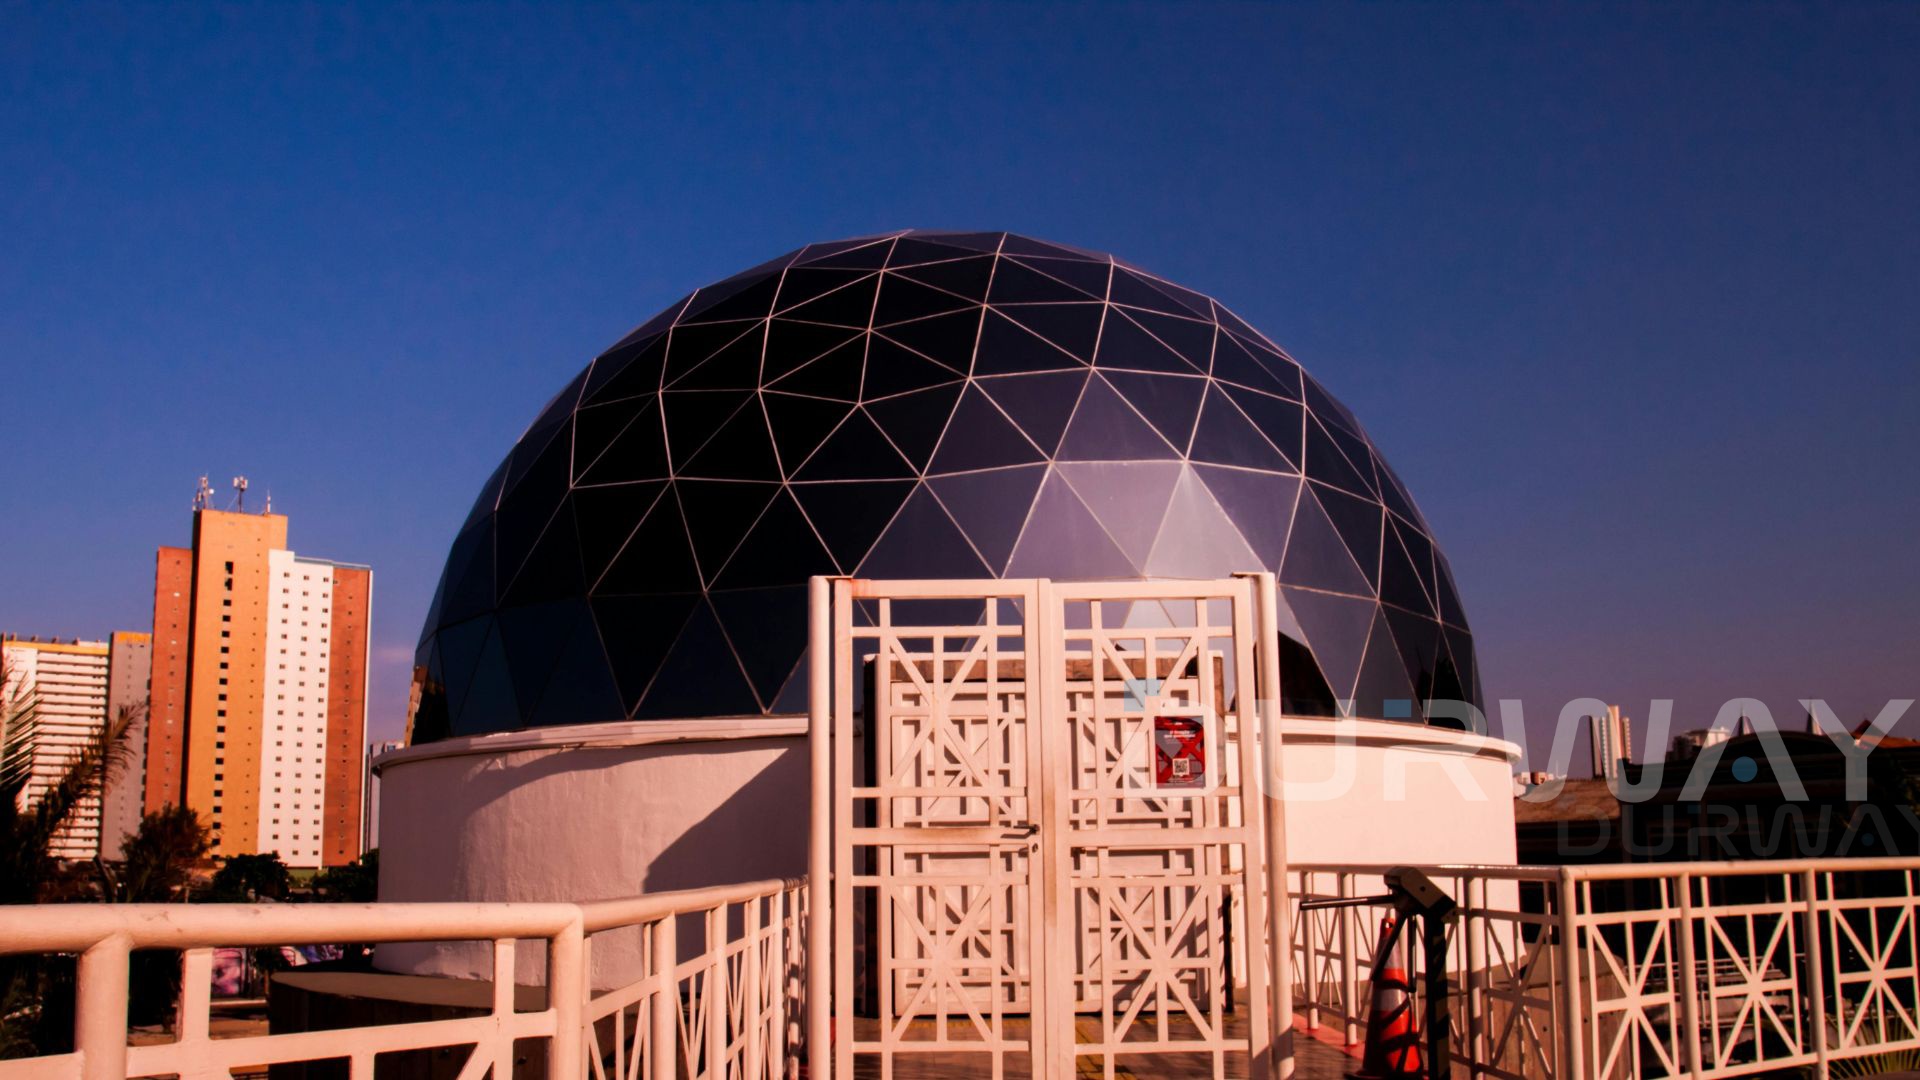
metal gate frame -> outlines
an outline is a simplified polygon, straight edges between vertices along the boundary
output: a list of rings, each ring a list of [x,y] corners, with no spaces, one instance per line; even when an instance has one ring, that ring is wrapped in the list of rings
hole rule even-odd
[[[1141,830],[1133,831],[1132,846],[1192,853],[1238,850],[1195,885],[1241,891],[1244,907],[1248,1035],[1225,1043],[1247,1054],[1249,1076],[1290,1077],[1292,1000],[1283,808],[1279,800],[1277,604],[1273,574],[1255,573],[1212,581],[1055,583],[1046,579],[878,581],[815,577],[810,588],[810,757],[811,797],[808,1023],[809,1076],[852,1078],[856,1040],[854,889],[874,889],[877,910],[892,903],[894,846],[960,845],[967,855],[984,857],[988,876],[956,882],[963,906],[995,906],[993,934],[1003,933],[997,908],[1025,906],[1029,942],[1005,945],[1002,960],[1025,948],[1032,1023],[1025,1043],[1007,1038],[1001,1002],[1002,973],[978,961],[949,967],[990,968],[991,1035],[948,1044],[946,1020],[938,1021],[934,1042],[914,1041],[913,1048],[990,1051],[993,1076],[1001,1076],[1004,1053],[1026,1052],[1033,1077],[1071,1077],[1081,1056],[1098,1056],[1112,1077],[1116,1054],[1212,1051],[1216,1076],[1224,1066],[1223,1028],[1204,1047],[1191,1042],[1080,1044],[1074,1039],[1076,981],[1085,981],[1074,938],[1076,889],[1069,872],[1076,849],[1108,849],[1129,846],[1124,834],[1080,831],[1065,804],[1100,801],[1069,787],[1067,660],[1074,655],[1100,655],[1102,636],[1139,640],[1144,634],[1227,630],[1239,684],[1230,715],[1238,728],[1237,782],[1203,828],[1171,829],[1185,841],[1141,844]],[[1025,787],[1004,786],[1006,822],[986,803],[985,823],[896,830],[885,813],[855,825],[854,801],[903,798],[894,787],[854,788],[854,709],[861,662],[855,641],[882,642],[893,630],[886,608],[893,600],[983,603],[989,623],[1009,600],[1022,615],[1002,632],[1021,639],[1008,649],[976,645],[969,661],[938,654],[919,680],[944,688],[946,665],[988,659],[989,666],[1019,662]],[[1102,601],[1183,600],[1195,602],[1195,627],[1103,630],[1097,607]],[[885,870],[854,867],[854,848],[886,849]],[[1068,604],[1093,605],[1092,626],[1066,627]],[[896,1053],[884,1030],[878,1043],[863,1044],[862,1053]],[[867,601],[870,625],[854,626],[854,602]],[[1211,600],[1230,611],[1224,629],[1207,612]],[[1158,690],[1157,660],[1147,659],[1144,678]],[[1115,1030],[1111,995],[1103,1015],[1108,1040]],[[970,623],[939,629],[964,638]],[[891,913],[872,922],[888,927]],[[968,883],[981,890],[967,900]]]

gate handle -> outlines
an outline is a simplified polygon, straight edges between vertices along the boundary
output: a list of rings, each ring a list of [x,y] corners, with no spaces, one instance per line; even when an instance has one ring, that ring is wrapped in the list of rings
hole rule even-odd
[[[1017,830],[1020,836],[1025,837],[1030,837],[1036,834],[1039,830],[1039,825],[1036,823],[1024,823],[1026,824],[1015,826],[1011,825],[1006,827],[1010,830]]]

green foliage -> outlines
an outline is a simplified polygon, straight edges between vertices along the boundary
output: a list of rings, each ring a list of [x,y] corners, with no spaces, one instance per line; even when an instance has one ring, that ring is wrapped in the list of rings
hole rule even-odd
[[[136,831],[125,838],[122,862],[116,867],[102,865],[104,899],[117,903],[161,903],[181,899],[195,868],[212,848],[211,831],[190,808],[170,805],[144,815]]]
[[[242,854],[228,857],[211,881],[212,898],[220,901],[249,902],[269,899],[278,900],[286,898],[289,882],[289,870],[276,853]]]
[[[375,849],[365,853],[353,863],[324,870],[314,877],[312,884],[318,899],[334,902],[368,903],[377,900],[378,868],[379,852]]]

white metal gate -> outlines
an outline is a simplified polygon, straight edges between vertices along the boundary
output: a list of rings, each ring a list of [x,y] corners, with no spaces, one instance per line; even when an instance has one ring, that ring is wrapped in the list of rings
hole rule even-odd
[[[1211,581],[1104,582],[819,580],[815,588],[813,677],[815,860],[829,859],[831,885],[816,878],[815,966],[831,955],[832,1028],[814,1016],[812,1035],[831,1040],[833,1076],[915,1076],[932,1069],[1004,1077],[1059,1077],[1147,1069],[1175,1075],[1265,1076],[1272,1063],[1267,941],[1267,873],[1256,701],[1266,662],[1258,576]],[[824,1013],[828,988],[821,970],[809,999]]]

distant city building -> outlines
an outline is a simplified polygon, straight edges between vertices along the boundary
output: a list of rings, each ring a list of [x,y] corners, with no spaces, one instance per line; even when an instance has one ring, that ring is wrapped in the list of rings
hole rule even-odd
[[[1617,706],[1609,706],[1605,714],[1589,717],[1591,736],[1594,777],[1611,780],[1619,776],[1622,762],[1631,758],[1630,721]]]
[[[379,846],[378,828],[380,801],[380,782],[375,767],[380,757],[405,745],[402,741],[389,740],[369,743],[365,757],[362,785],[364,803],[363,814],[363,836],[362,845],[364,850],[373,850]]]
[[[1,693],[6,706],[2,725],[32,725],[22,737],[17,727],[7,735],[6,742],[23,741],[29,775],[20,797],[22,809],[35,805],[102,731],[108,716],[109,650],[106,642],[13,637],[0,637],[8,676]],[[61,859],[91,859],[100,852],[101,810],[98,790],[85,796],[53,838],[51,853]]]
[[[100,839],[101,854],[108,859],[122,859],[124,838],[138,829],[145,802],[145,766],[151,657],[151,634],[134,632],[114,632],[109,639],[109,673],[106,717],[130,716],[130,724],[122,739],[122,761],[107,773],[102,793]]]
[[[1697,757],[1704,749],[1726,742],[1733,735],[1730,731],[1720,728],[1707,728],[1687,731],[1674,736],[1672,740],[1672,756],[1677,759],[1691,759]]]
[[[1568,780],[1548,801],[1522,793],[1515,806],[1518,859],[1523,864],[1556,864],[1895,855],[1920,853],[1920,842],[1907,796],[1913,777],[1920,776],[1920,742],[1888,736],[1865,761],[1865,788],[1854,790],[1859,759],[1850,759],[1827,735],[1795,732],[1737,734],[1726,729],[1699,729],[1674,738],[1675,755],[1659,762],[1623,763],[1618,791],[1634,793],[1624,801],[1604,778]]]
[[[287,518],[282,514],[195,510],[192,548],[160,547],[156,564],[151,721],[147,746],[145,805],[149,810],[173,803],[191,807],[216,830],[215,854],[276,853],[292,867],[351,863],[361,852],[362,783],[371,574],[367,567],[302,557],[287,549]]]

